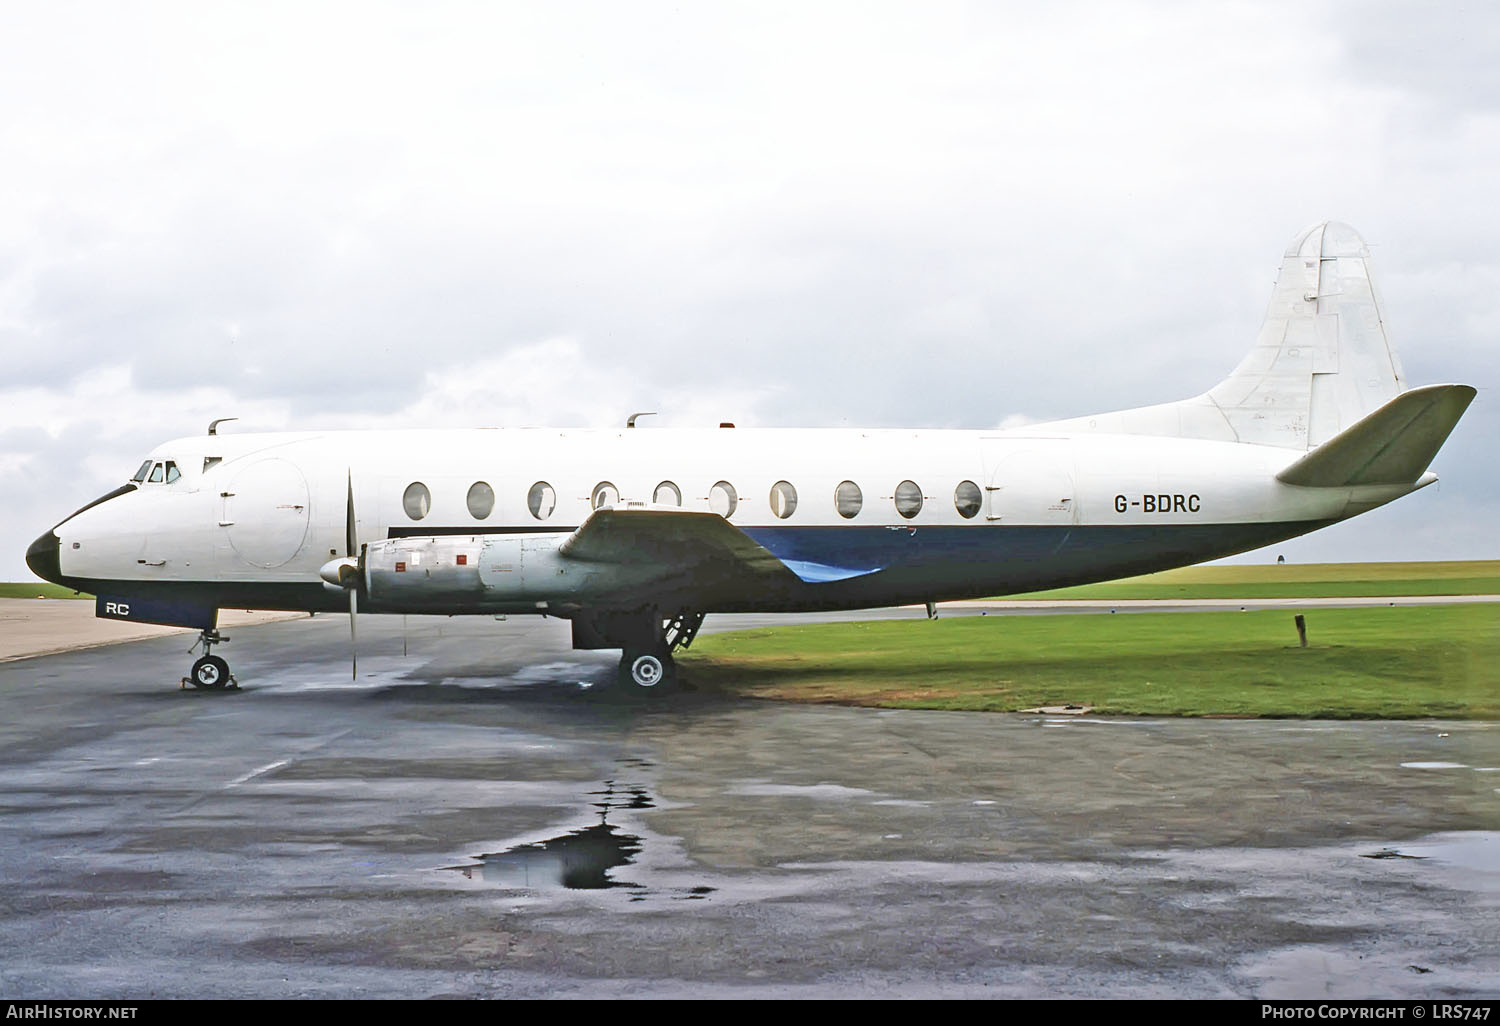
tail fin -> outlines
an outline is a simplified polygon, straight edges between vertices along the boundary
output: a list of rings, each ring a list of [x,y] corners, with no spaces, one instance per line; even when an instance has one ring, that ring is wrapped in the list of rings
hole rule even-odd
[[[1319,446],[1399,395],[1406,388],[1399,359],[1387,336],[1384,313],[1373,284],[1368,249],[1353,228],[1337,222],[1325,222],[1301,232],[1288,247],[1256,345],[1229,377],[1207,392],[1207,397],[1222,413],[1239,441],[1303,449]]]
[[[1035,426],[1030,430],[1149,435],[1245,442],[1305,451],[1330,440],[1402,393],[1406,386],[1399,359],[1386,334],[1384,313],[1373,284],[1368,250],[1356,231],[1346,225],[1330,220],[1298,233],[1286,250],[1268,310],[1253,349],[1227,378],[1201,396],[1177,402]]]

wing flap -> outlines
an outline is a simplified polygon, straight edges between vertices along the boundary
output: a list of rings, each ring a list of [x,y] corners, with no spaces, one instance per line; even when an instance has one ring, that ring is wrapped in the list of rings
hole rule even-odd
[[[1276,475],[1286,484],[1313,487],[1410,484],[1418,481],[1477,393],[1473,387],[1465,385],[1430,385],[1404,392],[1333,437]]]

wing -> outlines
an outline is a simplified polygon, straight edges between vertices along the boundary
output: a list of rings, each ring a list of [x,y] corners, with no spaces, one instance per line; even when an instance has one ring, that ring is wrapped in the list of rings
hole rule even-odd
[[[582,562],[636,566],[658,566],[675,571],[698,570],[706,566],[787,583],[793,578],[808,583],[839,581],[875,572],[881,568],[843,567],[804,561],[783,561],[718,514],[642,504],[638,506],[607,507],[594,511],[574,533],[562,541],[557,552],[561,557]]]

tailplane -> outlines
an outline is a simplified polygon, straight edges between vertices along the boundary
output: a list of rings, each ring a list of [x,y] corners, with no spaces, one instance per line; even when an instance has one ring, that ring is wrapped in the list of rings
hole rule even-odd
[[[1302,457],[1276,476],[1284,483],[1312,487],[1336,487],[1370,485],[1407,485],[1417,483],[1477,393],[1474,388],[1464,385],[1431,385],[1407,391]]]

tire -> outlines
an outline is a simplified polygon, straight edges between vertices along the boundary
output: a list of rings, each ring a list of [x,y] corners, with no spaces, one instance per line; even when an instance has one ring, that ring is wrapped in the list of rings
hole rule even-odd
[[[193,664],[190,678],[195,688],[205,690],[222,690],[230,683],[228,664],[224,659],[216,656],[207,656],[199,659]]]
[[[619,670],[620,683],[628,691],[635,694],[658,694],[672,690],[676,677],[674,661],[669,653],[661,648],[643,649],[627,648],[623,652]]]

